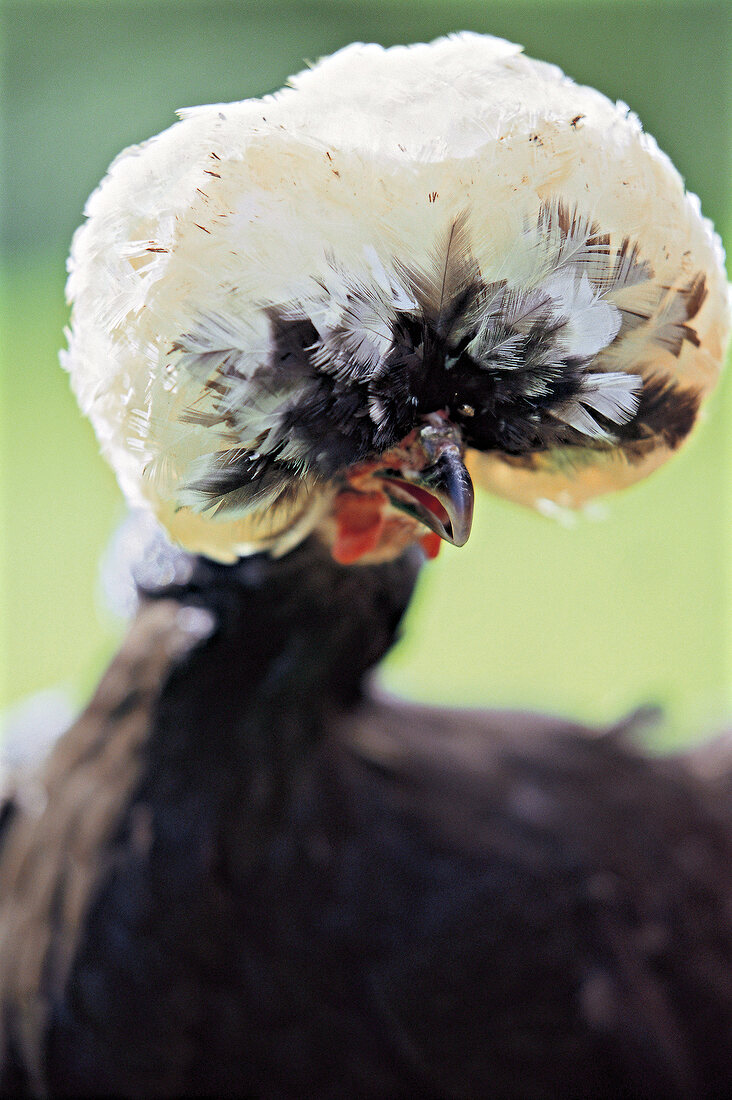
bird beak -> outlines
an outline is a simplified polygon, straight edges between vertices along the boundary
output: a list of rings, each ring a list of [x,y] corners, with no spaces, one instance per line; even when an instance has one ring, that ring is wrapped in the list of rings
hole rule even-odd
[[[456,546],[462,546],[467,542],[472,524],[474,496],[472,481],[463,461],[462,449],[449,435],[438,448],[439,454],[435,461],[420,470],[384,468],[374,472],[384,483],[383,487],[393,506],[415,518],[442,539]],[[429,441],[431,452],[435,450],[434,430]]]

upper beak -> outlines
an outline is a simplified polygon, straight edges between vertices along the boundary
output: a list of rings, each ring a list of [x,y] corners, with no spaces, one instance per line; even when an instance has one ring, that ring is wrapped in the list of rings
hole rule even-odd
[[[384,488],[394,506],[417,519],[429,529],[451,544],[461,547],[467,542],[472,524],[474,494],[472,481],[462,459],[462,449],[456,441],[454,428],[441,439],[435,439],[435,429],[431,428],[425,451],[438,454],[436,460],[420,470],[382,468],[375,475],[384,480]]]

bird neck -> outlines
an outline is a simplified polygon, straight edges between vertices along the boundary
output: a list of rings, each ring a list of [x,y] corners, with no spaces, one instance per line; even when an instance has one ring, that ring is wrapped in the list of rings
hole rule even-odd
[[[372,566],[338,565],[316,537],[312,537],[284,557],[277,559],[263,554],[239,560],[235,565],[222,565],[203,558],[194,559],[185,579],[153,586],[141,585],[142,599],[174,598],[184,605],[207,609],[215,619],[216,631],[207,653],[227,658],[221,672],[234,677],[241,691],[265,691],[273,697],[285,699],[315,693],[330,704],[348,705],[358,696],[364,675],[377,663],[395,641],[399,625],[412,594],[424,554],[415,546],[394,561]]]
[[[184,607],[204,608],[216,623],[212,635],[172,670],[159,698],[155,723],[147,748],[149,778],[156,774],[180,791],[193,791],[247,807],[250,822],[255,803],[261,801],[261,820],[279,817],[307,757],[327,726],[328,717],[353,704],[359,697],[364,676],[392,645],[424,557],[416,548],[395,561],[377,566],[340,566],[314,537],[281,560],[260,555],[227,567],[197,558],[187,580],[141,592],[144,599],[173,598]]]

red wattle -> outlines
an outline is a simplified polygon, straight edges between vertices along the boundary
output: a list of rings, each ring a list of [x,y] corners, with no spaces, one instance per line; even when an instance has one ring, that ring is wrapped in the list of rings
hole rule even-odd
[[[386,497],[381,493],[367,493],[342,491],[338,496],[335,509],[336,537],[331,550],[332,558],[340,564],[351,564],[377,547],[382,535],[385,522],[383,512]]]
[[[438,534],[434,532],[429,532],[420,539],[420,543],[428,559],[432,560],[436,558],[442,546],[442,540]]]

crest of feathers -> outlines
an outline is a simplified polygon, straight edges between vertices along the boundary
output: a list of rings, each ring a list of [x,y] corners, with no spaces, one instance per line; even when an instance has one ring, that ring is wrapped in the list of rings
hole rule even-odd
[[[343,469],[400,441],[424,415],[446,407],[473,451],[473,469],[488,488],[530,504],[547,498],[573,504],[641,477],[671,453],[692,427],[701,400],[718,375],[729,326],[729,301],[719,242],[675,171],[632,114],[500,40],[466,34],[411,48],[348,47],[268,100],[195,109],[159,138],[119,158],[88,207],[89,221],[75,238],[69,291],[75,302],[68,365],[79,397],[132,503],[148,504],[186,547],[226,559],[268,545],[276,550],[316,524]]]

